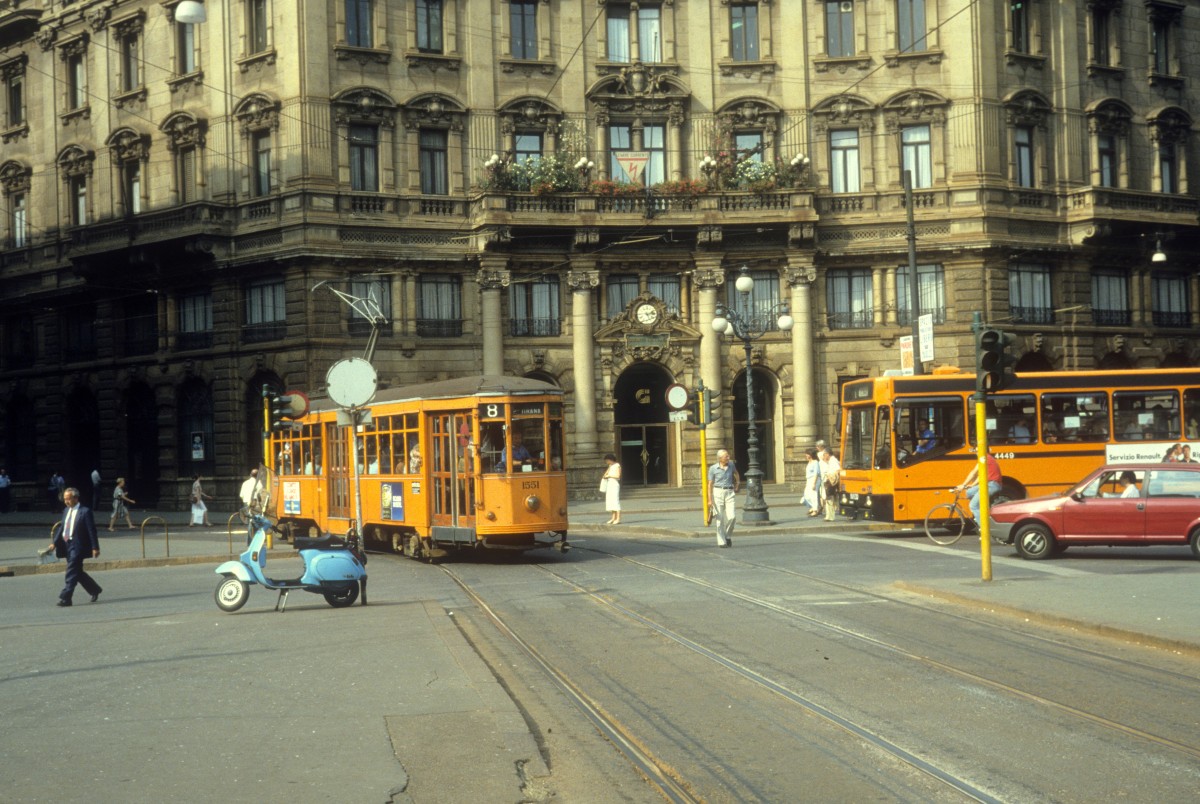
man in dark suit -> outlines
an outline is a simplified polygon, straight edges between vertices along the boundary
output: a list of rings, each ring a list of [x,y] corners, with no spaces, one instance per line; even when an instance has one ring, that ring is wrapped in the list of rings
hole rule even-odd
[[[66,488],[63,499],[65,504],[62,527],[52,546],[57,556],[66,558],[65,586],[60,594],[58,607],[72,606],[72,598],[76,585],[82,585],[91,598],[91,602],[97,602],[102,590],[98,583],[83,569],[84,559],[98,557],[100,552],[96,527],[92,510],[79,504],[79,491],[74,488]]]

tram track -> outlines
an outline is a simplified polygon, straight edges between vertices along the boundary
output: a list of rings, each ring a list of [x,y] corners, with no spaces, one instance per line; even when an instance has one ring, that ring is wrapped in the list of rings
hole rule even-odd
[[[1195,760],[1200,760],[1200,746],[1189,745],[1139,729],[1007,683],[912,652],[898,645],[837,624],[707,580],[614,553],[589,547],[577,547],[607,556],[717,592],[744,602],[868,644],[924,666],[1057,711],[1123,735],[1167,748]],[[762,571],[771,571],[803,578],[807,581],[880,600],[974,623],[978,620],[919,605],[902,599],[782,568],[736,559],[723,559]],[[1114,663],[1126,664],[1141,670],[1170,675],[1181,681],[1196,682],[1194,677],[1072,646],[1012,629],[1007,629],[1011,634]],[[636,613],[593,593],[587,592],[595,599],[656,630],[657,626]],[[567,585],[578,586],[575,582],[539,565],[541,570],[554,576]]]

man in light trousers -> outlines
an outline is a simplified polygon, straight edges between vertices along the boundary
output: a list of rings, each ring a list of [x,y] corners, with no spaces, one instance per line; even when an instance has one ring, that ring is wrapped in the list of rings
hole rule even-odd
[[[740,475],[727,450],[722,449],[717,452],[717,462],[708,468],[708,480],[712,495],[712,503],[717,529],[717,539],[718,547],[723,548],[731,547],[736,514],[735,497],[740,485]]]

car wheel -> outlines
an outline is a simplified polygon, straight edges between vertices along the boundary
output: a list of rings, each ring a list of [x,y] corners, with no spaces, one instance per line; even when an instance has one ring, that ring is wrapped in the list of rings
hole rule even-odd
[[[1196,528],[1190,535],[1190,543],[1193,554],[1197,559],[1200,559],[1200,528]]]
[[[1020,528],[1016,534],[1014,541],[1018,552],[1024,559],[1037,560],[1048,558],[1055,552],[1055,540],[1048,528],[1041,524],[1030,524]]]

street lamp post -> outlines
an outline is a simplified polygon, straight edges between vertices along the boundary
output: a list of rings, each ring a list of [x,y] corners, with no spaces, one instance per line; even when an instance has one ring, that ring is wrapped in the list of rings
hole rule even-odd
[[[741,311],[729,308],[719,301],[712,324],[715,332],[729,335],[742,341],[745,357],[747,412],[748,431],[747,440],[748,467],[746,471],[747,500],[743,510],[742,521],[746,524],[770,524],[768,507],[763,496],[762,480],[763,474],[759,462],[759,441],[756,424],[756,412],[752,363],[752,343],[769,331],[768,316],[778,312],[776,326],[781,331],[791,331],[794,322],[785,303],[779,303],[756,318],[751,308],[751,293],[755,283],[744,265],[735,284],[739,295]]]

